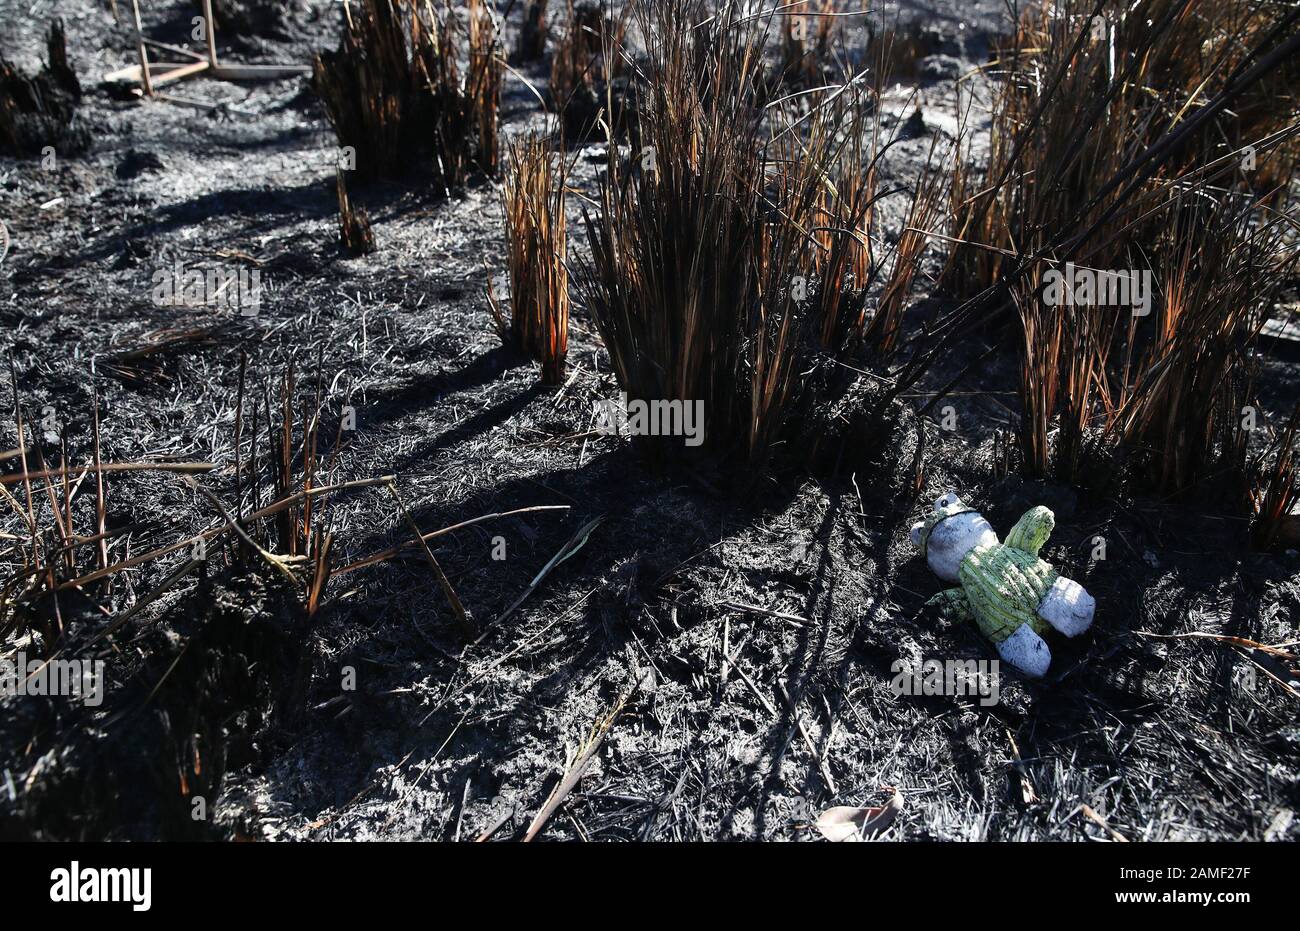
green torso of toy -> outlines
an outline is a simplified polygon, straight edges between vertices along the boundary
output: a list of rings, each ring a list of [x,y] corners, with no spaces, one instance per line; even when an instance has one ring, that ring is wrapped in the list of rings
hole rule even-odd
[[[1033,630],[1042,636],[1050,627],[1037,613],[1037,608],[1058,577],[1057,571],[1049,564],[1031,553],[1006,543],[992,546],[976,546],[962,558],[959,570],[960,583],[980,627],[993,642],[997,643],[1009,636],[1022,624],[1029,624]]]
[[[911,539],[926,557],[931,569],[944,580],[959,582],[959,586],[943,590],[926,602],[926,606],[947,623],[974,622],[982,635],[995,645],[1000,659],[1031,678],[1041,678],[1051,665],[1051,652],[1043,637],[1051,630],[1074,638],[1091,626],[1096,602],[1079,584],[1061,575],[1040,556],[1056,524],[1051,509],[1038,505],[1025,512],[1001,542],[988,521],[950,492],[936,500],[931,515],[911,526]]]

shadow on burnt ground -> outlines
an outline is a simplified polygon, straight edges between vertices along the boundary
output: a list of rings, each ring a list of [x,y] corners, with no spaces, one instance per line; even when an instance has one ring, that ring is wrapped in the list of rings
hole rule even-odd
[[[617,689],[600,668],[626,656],[643,656],[664,679],[688,682],[695,670],[661,645],[684,631],[717,622],[726,609],[717,606],[735,586],[703,592],[699,580],[682,581],[684,572],[716,563],[713,550],[766,515],[781,514],[799,492],[793,484],[757,497],[717,496],[705,478],[691,469],[656,470],[633,448],[624,444],[576,467],[547,469],[478,487],[468,496],[412,506],[412,516],[420,527],[449,526],[471,514],[540,504],[568,504],[573,509],[561,519],[518,519],[490,530],[476,527],[436,541],[435,554],[465,603],[489,625],[528,585],[531,578],[590,518],[606,517],[581,552],[558,567],[507,624],[488,633],[480,662],[514,642],[530,642],[526,661],[534,677],[508,698],[495,694],[491,726],[482,733],[460,726],[462,707],[446,699],[396,717],[373,704],[374,727],[389,732],[383,741],[365,740],[388,748],[355,772],[333,803],[362,788],[376,771],[441,750],[471,756],[475,772],[489,772],[515,752],[520,730],[536,739],[536,710],[562,704],[576,682],[599,692],[601,701],[590,706],[591,719],[616,699]],[[439,641],[422,672],[439,681],[454,682],[461,660],[446,605],[419,552],[413,549],[399,560],[365,571],[371,596],[363,615],[382,614]],[[410,386],[371,397],[369,429],[422,413],[438,402],[438,395],[492,380],[499,368],[514,361],[508,353],[494,348],[424,388]],[[536,401],[540,390],[531,384],[405,452],[389,471],[410,476],[407,466],[431,462],[452,447],[471,451],[491,430]],[[821,552],[803,597],[807,616],[818,619],[836,598],[836,573],[832,570],[833,525],[845,518],[839,491],[808,546]],[[820,669],[829,629],[818,620],[803,626],[793,647],[781,650],[782,665],[793,670],[786,688],[797,704],[809,675]],[[775,721],[761,721],[766,772],[775,779],[793,733],[790,703],[781,701],[784,710]],[[488,560],[492,535],[510,539],[511,557],[501,564]],[[399,673],[372,684],[375,694],[411,687],[411,679]],[[333,739],[361,740],[371,727],[354,721]],[[387,541],[370,540],[361,550],[395,543],[403,537],[400,528]],[[559,615],[568,622],[551,633],[548,623]],[[691,593],[705,595],[712,605],[690,598]],[[721,694],[711,697],[715,710],[722,704]],[[449,734],[446,747],[432,735]],[[755,800],[765,808],[766,789]],[[742,589],[738,600],[755,600]],[[773,678],[759,672],[765,686]]]
[[[1226,524],[1193,519],[1166,505],[1142,504],[1150,513],[1083,496],[1074,507],[1065,501],[1048,558],[1091,589],[1099,599],[1099,624],[1083,643],[1053,644],[1057,662],[1049,681],[1031,684],[1006,673],[1002,706],[976,712],[954,698],[918,698],[908,709],[901,753],[939,754],[944,769],[960,782],[964,817],[988,840],[1054,836],[1058,814],[1018,801],[1018,772],[1028,773],[1046,798],[1086,797],[1153,765],[1182,764],[1171,781],[1194,797],[1248,787],[1265,775],[1256,759],[1224,771],[1225,743],[1206,749],[1174,739],[1115,744],[1115,727],[1190,730],[1204,721],[1231,717],[1231,692],[1222,692],[1239,664],[1212,648],[1173,669],[1154,643],[1134,632],[1177,633],[1197,626],[1189,612],[1195,605],[1216,603],[1234,635],[1263,636],[1260,619],[1250,615],[1250,589],[1287,578],[1281,566],[1255,565]],[[491,792],[511,792],[522,809],[535,810],[556,778],[556,757],[540,763],[548,778],[514,786],[497,773],[525,741],[535,745],[551,738],[540,710],[561,707],[577,687],[592,691],[583,706],[592,721],[616,700],[620,681],[601,669],[641,654],[665,677],[684,687],[700,669],[676,656],[678,635],[663,622],[644,624],[645,609],[663,595],[689,630],[718,622],[731,589],[723,559],[694,567],[724,569],[722,580],[694,579],[684,592],[674,590],[681,561],[791,503],[778,494],[743,504],[705,494],[691,475],[651,472],[635,451],[625,447],[576,468],[551,470],[481,489],[474,497],[496,510],[539,503],[539,487],[555,495],[541,501],[576,505],[562,522],[538,522],[523,565],[486,569],[487,538],[465,546],[441,539],[438,555],[466,601],[490,616],[506,607],[578,526],[602,512],[609,516],[581,553],[555,571],[496,643],[529,642],[527,664],[538,676],[495,709],[486,729],[461,728],[462,707],[439,708],[420,747],[460,755]],[[827,504],[811,536],[818,555],[802,599],[802,614],[814,623],[799,629],[771,656],[751,668],[777,714],[750,707],[749,725],[759,733],[759,761],[752,767],[720,776],[719,823],[727,836],[770,837],[782,830],[769,814],[792,788],[781,767],[793,751],[803,756],[797,722],[775,685],[782,683],[797,705],[810,686],[839,716],[848,701],[843,684],[851,678],[879,693],[889,680],[888,664],[910,640],[927,656],[996,657],[969,628],[938,628],[918,608],[939,587],[925,565],[897,541],[910,516],[865,474],[856,476],[871,492],[861,506],[874,514],[871,529],[854,517],[853,490],[841,477],[816,483]],[[991,477],[982,463],[964,459],[955,472],[933,475],[933,482],[958,484],[1004,533],[1026,504],[1061,493],[1059,487]],[[439,596],[415,553],[404,562],[425,597],[412,612],[421,627],[451,635]],[[420,526],[445,526],[475,508],[462,499],[417,511]],[[613,830],[643,837],[665,829],[661,808],[650,799],[650,811]],[[897,740],[898,712],[881,707],[884,729],[856,734],[865,743]],[[1091,533],[1103,527],[1116,550],[1106,562],[1088,562]],[[1203,692],[1171,690],[1168,678],[1182,668],[1197,677],[1205,663]],[[1011,768],[996,759],[1008,733],[1016,734],[1024,764]],[[665,797],[673,804],[690,767],[666,773]],[[812,766],[803,790],[813,800],[832,797]],[[567,622],[534,645],[528,637],[558,615]],[[1172,536],[1205,552],[1169,551]],[[434,438],[412,461],[447,448]],[[1149,549],[1160,554],[1160,571],[1141,557]],[[376,572],[401,578],[407,571],[394,565]],[[705,594],[714,604],[690,604],[690,595]],[[671,496],[676,490],[692,509],[688,515]],[[396,762],[397,755],[375,759],[376,769]],[[1206,572],[1205,556],[1223,554]],[[480,356],[462,371],[486,365]],[[780,578],[774,559],[768,578]]]
[[[530,645],[516,660],[531,674],[521,679],[504,670],[494,694],[490,723],[462,725],[463,703],[445,696],[432,707],[413,708],[399,716],[376,704],[373,723],[354,723],[335,738],[348,742],[375,728],[392,732],[382,744],[409,752],[412,770],[440,751],[469,759],[477,781],[497,791],[490,774],[518,751],[521,738],[545,739],[538,710],[563,704],[577,685],[590,692],[591,718],[618,698],[616,685],[598,673],[611,659],[619,663],[636,642],[654,649],[656,626],[636,623],[636,610],[656,595],[660,582],[709,545],[710,537],[734,510],[728,503],[697,501],[699,512],[673,520],[672,532],[661,534],[662,522],[649,527],[645,517],[657,497],[671,493],[675,481],[648,474],[636,452],[625,447],[599,455],[579,468],[555,470],[481,489],[473,497],[473,505],[495,511],[546,503],[566,503],[574,508],[561,519],[517,519],[480,532],[476,527],[439,540],[435,552],[462,599],[488,631],[464,665],[457,657],[457,637],[443,598],[417,551],[389,564],[365,570],[375,587],[391,592],[392,615],[436,638],[439,644],[422,673],[454,687],[462,665],[492,667],[518,643]],[[605,518],[580,552],[557,567],[514,615],[499,624],[497,619],[527,588],[530,580],[582,525],[602,514]],[[445,526],[463,518],[471,503],[463,500],[415,508],[411,515],[421,527]],[[406,753],[376,756],[354,775],[361,781],[332,794],[348,798],[379,770],[398,763]],[[500,534],[510,541],[510,558],[500,563],[490,561],[491,537]],[[550,785],[514,786],[529,802],[520,802],[520,812]],[[410,677],[401,675],[370,685],[380,691],[411,684]],[[684,612],[683,624],[697,623]]]
[[[812,536],[819,549],[811,590],[804,601],[803,617],[810,619],[828,617],[827,623],[810,624],[799,628],[792,656],[788,657],[788,666],[797,670],[778,693],[789,700],[780,704],[777,719],[771,727],[763,750],[770,759],[768,770],[759,787],[755,808],[753,839],[762,839],[767,835],[768,800],[781,781],[781,763],[798,731],[797,710],[810,676],[820,667],[830,634],[829,607],[835,600],[835,574],[832,570],[832,553],[834,524],[843,512],[843,488],[829,491],[830,500],[823,520]],[[723,827],[732,831],[735,805],[724,817]]]
[[[152,255],[158,241],[181,229],[215,221],[229,224],[234,216],[239,218],[241,234],[252,237],[280,230],[288,219],[319,219],[337,211],[337,203],[332,191],[324,183],[313,183],[273,190],[250,188],[218,191],[202,194],[181,203],[156,209],[145,220],[114,227],[114,231],[96,239],[83,248],[59,253],[16,271],[13,280],[18,285],[40,280],[60,270],[68,270],[113,259],[129,264]]]
[[[379,757],[358,777],[363,783],[377,771],[415,754],[460,754],[473,760],[474,779],[487,778],[493,793],[503,788],[488,776],[517,753],[520,739],[544,740],[537,711],[565,704],[575,686],[593,690],[597,697],[584,704],[590,721],[616,700],[621,681],[601,672],[609,664],[625,669],[643,656],[661,679],[685,688],[701,669],[678,654],[682,637],[720,624],[728,599],[759,601],[734,579],[718,587],[682,568],[730,571],[714,551],[725,542],[748,548],[747,530],[765,515],[780,514],[791,504],[793,491],[739,500],[709,495],[689,473],[651,471],[634,450],[625,446],[576,468],[553,470],[481,490],[491,510],[538,503],[538,486],[575,508],[562,522],[538,522],[522,566],[495,568],[485,562],[486,538],[466,546],[439,539],[438,558],[455,582],[461,598],[488,620],[507,606],[537,569],[569,539],[574,529],[600,513],[607,517],[580,554],[558,568],[522,612],[488,639],[495,649],[521,640],[529,645],[526,661],[537,677],[509,698],[494,694],[493,727],[482,733],[463,727],[462,707],[440,700],[422,738],[407,734],[387,746],[406,750]],[[847,522],[876,551],[883,552],[899,513],[868,531],[864,519],[851,513],[849,483],[836,479],[827,487],[814,482],[831,499],[805,546],[818,554],[806,580],[790,581],[801,593],[805,623],[789,642],[769,645],[763,633],[753,643],[754,679],[777,709],[774,718],[756,706],[751,719],[762,761],[752,772],[758,782],[747,786],[752,771],[717,774],[742,783],[719,801],[722,830],[738,836],[766,837],[774,830],[765,820],[769,797],[782,782],[781,767],[798,729],[794,711],[814,677],[820,694],[828,694],[855,658],[837,654],[835,672],[824,662],[829,637],[847,643],[858,623],[856,595],[840,596],[843,538],[836,525]],[[412,553],[399,565],[373,570],[390,580],[418,578],[420,600],[407,608],[412,626],[443,635],[443,659],[455,648],[452,627],[418,554]],[[421,527],[447,525],[472,508],[462,499],[453,504],[419,508],[413,513]],[[701,731],[717,730],[711,718],[735,704],[709,688]],[[727,809],[751,804],[759,815],[752,827],[736,825]],[[558,614],[569,622],[537,644],[529,639]],[[535,808],[549,786],[513,786]],[[774,567],[749,573],[765,582],[782,579],[784,571]],[[634,829],[647,837],[658,806]],[[454,676],[454,663],[440,663],[435,678]],[[809,794],[830,797],[825,786],[809,785]],[[877,576],[876,598],[884,588],[888,572]],[[673,773],[678,793],[688,770]]]
[[[270,188],[235,188],[203,193],[181,203],[153,209],[148,218],[119,227],[81,249],[63,252],[15,271],[14,282],[19,285],[42,279],[54,272],[109,260],[138,261],[164,247],[170,235],[189,227],[218,223],[228,228],[227,236],[252,240],[282,231],[287,223],[331,219],[337,215],[337,197],[332,178],[290,186]],[[427,185],[376,184],[357,189],[353,200],[377,217],[392,219],[442,203],[445,199]],[[343,254],[332,239],[327,237],[314,243],[308,253]],[[309,258],[295,249],[278,258]]]

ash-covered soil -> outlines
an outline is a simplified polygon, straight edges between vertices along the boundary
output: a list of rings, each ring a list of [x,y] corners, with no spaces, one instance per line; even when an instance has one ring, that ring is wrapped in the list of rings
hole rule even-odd
[[[1207,632],[1274,644],[1297,640],[1300,555],[1251,553],[1244,523],[1137,494],[1108,499],[1002,474],[994,439],[1016,421],[1014,352],[983,365],[952,397],[956,430],[911,413],[969,360],[952,359],[864,440],[848,434],[815,472],[743,487],[703,466],[664,472],[619,439],[592,433],[592,402],[617,394],[606,355],[581,307],[571,320],[568,382],[560,390],[538,387],[534,366],[501,350],[487,311],[486,282],[504,272],[498,185],[480,178],[446,200],[418,177],[351,191],[373,221],[379,251],[353,260],[338,250],[334,136],[303,78],[244,85],[191,79],[146,104],[107,92],[101,76],[136,60],[127,3],[119,25],[102,2],[0,0],[2,53],[29,72],[39,67],[49,16],[64,18],[90,149],[54,160],[0,158],[0,213],[13,242],[0,267],[0,323],[16,386],[4,372],[3,446],[18,446],[8,400],[14,388],[50,464],[89,460],[97,393],[104,462],[207,461],[219,468],[195,480],[232,509],[241,357],[247,393],[277,410],[281,374],[293,362],[299,414],[324,399],[321,458],[333,483],[394,474],[404,505],[423,532],[521,508],[555,508],[483,521],[431,540],[432,551],[481,631],[466,645],[422,551],[346,572],[348,564],[411,539],[410,525],[383,486],[336,493],[328,504],[336,570],[314,617],[263,559],[225,543],[106,637],[101,635],[188,561],[186,549],[48,602],[28,605],[27,633],[0,646],[0,656],[42,647],[60,626],[62,655],[105,660],[109,684],[102,706],[28,696],[0,698],[0,837],[26,838],[520,839],[600,722],[619,710],[579,784],[542,830],[543,839],[816,839],[808,822],[827,806],[877,804],[892,785],[907,799],[886,840],[1221,840],[1300,838],[1300,742],[1295,696],[1226,641],[1181,635]],[[1002,533],[1032,504],[1052,506],[1058,525],[1043,555],[1097,596],[1097,623],[1079,642],[1055,642],[1051,675],[1035,684],[1004,668],[999,702],[893,694],[894,661],[995,658],[973,630],[943,625],[919,609],[941,586],[907,541],[909,525],[950,488],[981,509]],[[915,119],[886,165],[893,180],[914,178],[934,135],[957,127],[951,77],[984,60],[1002,5],[944,2],[901,11],[929,31],[935,55],[923,83],[896,88],[887,125]],[[108,557],[116,563],[222,523],[214,504],[176,474],[128,474],[109,478]],[[222,40],[223,57],[246,63],[303,63],[339,38],[341,5],[313,0]],[[153,274],[178,263],[259,271],[263,294],[257,315],[156,303]],[[545,65],[507,74],[502,113],[507,136],[542,126],[546,116],[521,77],[544,88]],[[147,2],[146,29],[157,41],[187,45],[197,3]],[[1298,359],[1271,345],[1263,394],[1283,411],[1294,397]],[[598,517],[585,543],[510,611],[549,561]],[[592,193],[601,152],[575,153],[574,188]],[[76,532],[93,534],[93,477],[77,497]],[[572,248],[581,249],[579,197],[572,198]],[[355,409],[356,430],[334,433],[344,407]],[[20,535],[16,498],[0,529]],[[896,230],[906,204],[886,201]]]

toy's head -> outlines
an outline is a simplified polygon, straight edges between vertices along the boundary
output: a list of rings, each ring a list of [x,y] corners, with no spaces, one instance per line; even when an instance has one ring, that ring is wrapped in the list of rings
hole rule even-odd
[[[955,493],[949,492],[936,500],[931,514],[911,527],[911,540],[924,554],[931,569],[942,579],[949,582],[957,582],[961,560],[969,550],[977,546],[997,545],[999,540],[991,525],[976,511],[964,504]]]

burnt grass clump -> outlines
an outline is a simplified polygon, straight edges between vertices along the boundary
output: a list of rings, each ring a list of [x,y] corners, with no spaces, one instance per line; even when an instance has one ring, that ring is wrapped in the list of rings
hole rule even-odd
[[[1300,572],[1291,516],[1300,353],[1282,322],[1298,295],[1293,271],[1278,279],[1271,325],[1243,342],[1260,429],[1242,459],[1266,478],[1254,510],[1161,491],[1147,445],[1123,446],[1062,470],[1060,409],[1042,419],[1043,462],[1026,455],[1024,325],[1010,291],[975,307],[989,259],[907,233],[914,226],[953,236],[954,207],[985,188],[993,141],[961,112],[969,93],[994,102],[999,78],[983,67],[1023,29],[996,4],[938,3],[937,15],[817,32],[827,3],[809,2],[792,64],[779,26],[751,82],[769,119],[799,118],[800,99],[767,105],[879,60],[893,77],[861,85],[863,109],[847,106],[813,147],[773,145],[765,167],[731,135],[732,150],[694,146],[707,123],[770,139],[739,105],[715,100],[708,57],[679,53],[670,100],[621,90],[612,152],[595,116],[614,87],[663,65],[618,3],[580,14],[625,34],[627,58],[561,67],[561,79],[590,88],[594,110],[565,115],[549,83],[570,26],[569,4],[434,4],[428,11],[457,48],[453,87],[468,88],[471,17],[479,16],[480,74],[544,15],[547,40],[502,76],[494,122],[428,115],[429,82],[454,72],[397,0],[336,4],[293,10],[291,30],[260,29],[247,59],[318,64],[315,78],[243,83],[193,79],[169,90],[191,102],[125,100],[89,82],[134,60],[134,37],[96,0],[64,4],[68,58],[85,82],[72,122],[104,127],[76,157],[57,143],[58,167],[0,154],[0,212],[13,244],[0,263],[0,659],[104,661],[104,702],[0,692],[0,839],[522,839],[593,728],[600,739],[585,774],[537,834],[545,840],[817,840],[811,821],[829,806],[879,804],[881,786],[898,786],[907,801],[885,841],[1298,840],[1300,741],[1294,688]],[[1003,666],[997,703],[962,695],[898,695],[891,683],[928,661],[996,659],[974,629],[930,616],[924,603],[943,587],[907,539],[911,523],[953,489],[1004,533],[1028,507],[1046,504],[1057,522],[1042,556],[1097,597],[1095,626],[1075,641],[1053,640],[1049,676],[1034,682]],[[649,143],[680,191],[700,193],[702,163],[735,204],[753,193],[735,178],[766,171],[768,210],[728,220],[745,301],[712,301],[705,331],[726,353],[695,357],[727,411],[727,435],[691,451],[601,433],[593,408],[662,373],[619,344],[617,331],[650,332],[658,293],[695,307],[681,280],[710,283],[712,223],[683,207],[675,224],[654,211],[673,206],[640,166]],[[489,308],[489,286],[539,269],[508,251],[510,223],[531,230],[542,203],[548,229],[567,229],[568,263],[520,294],[547,294],[570,269],[576,279],[554,386],[541,384],[540,361],[503,344]],[[756,379],[733,383],[781,330],[769,296],[791,319],[787,402],[759,443],[749,443]],[[501,154],[530,137],[556,162],[534,198],[507,198],[478,154],[499,129]],[[47,26],[0,0],[5,61],[48,62],[35,80],[61,88]],[[260,285],[254,314],[206,294],[152,297],[179,267]],[[145,31],[173,42],[193,2],[149,3]],[[616,238],[641,250],[593,257],[611,205],[628,211]],[[806,273],[809,301],[786,301],[784,269]],[[823,238],[806,256],[782,214]],[[660,276],[666,254],[681,255],[693,278]],[[401,126],[366,122],[418,98]],[[840,137],[850,125],[880,145],[847,150]],[[857,166],[828,189],[817,170]],[[344,145],[356,146],[356,171],[339,163]],[[926,74],[966,74],[961,89]]]
[[[89,130],[78,118],[77,109],[82,97],[82,88],[75,71],[69,63],[63,24],[57,20],[51,23],[46,41],[46,59],[38,73],[27,76],[0,53],[0,153],[18,156],[40,155],[49,147],[62,154],[75,155],[85,150],[90,140]]]
[[[502,71],[495,21],[480,0],[470,0],[464,26],[455,10],[436,12],[431,4],[412,11],[396,0],[365,0],[349,18],[338,49],[319,54],[314,61],[313,87],[329,114],[341,147],[349,148],[358,180],[394,179],[417,170],[434,175],[444,190],[462,184],[473,169],[493,174],[499,161],[498,112]]]

